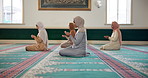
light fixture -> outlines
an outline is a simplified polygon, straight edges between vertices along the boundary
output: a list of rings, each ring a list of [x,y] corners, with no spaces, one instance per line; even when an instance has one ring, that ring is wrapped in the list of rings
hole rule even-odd
[[[97,0],[97,6],[99,9],[102,5],[101,0]]]

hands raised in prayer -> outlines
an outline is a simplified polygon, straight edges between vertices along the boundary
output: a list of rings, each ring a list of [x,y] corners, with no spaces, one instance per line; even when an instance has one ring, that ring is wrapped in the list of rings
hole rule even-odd
[[[62,37],[68,37],[66,35],[62,35]]]
[[[69,37],[70,35],[70,33],[65,31],[64,30],[65,35]]]
[[[110,37],[108,36],[104,36],[104,38],[108,39]]]
[[[35,38],[36,36],[35,35],[31,35],[31,38]]]

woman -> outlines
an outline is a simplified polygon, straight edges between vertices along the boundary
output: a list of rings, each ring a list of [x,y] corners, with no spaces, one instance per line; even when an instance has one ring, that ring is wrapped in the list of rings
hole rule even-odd
[[[61,48],[66,48],[72,45],[73,45],[73,44],[72,40],[67,37],[66,35],[62,35],[62,37],[64,37],[68,39],[66,42],[62,43],[61,44]],[[75,27],[73,23],[69,23],[69,27],[70,33],[74,38],[76,32],[75,29]],[[65,30],[64,33],[66,32]]]
[[[59,52],[60,55],[62,56],[66,56],[81,57],[86,56],[86,51],[87,45],[86,47],[87,43],[87,38],[86,29],[84,27],[84,19],[79,16],[75,17],[74,20],[75,28],[79,27],[78,28],[78,29],[75,35],[75,37],[73,37],[70,33],[66,32],[64,33],[68,36],[70,36],[68,37],[72,40],[73,44],[73,45],[67,48],[61,49]]]
[[[26,47],[26,51],[45,51],[49,49],[47,49],[48,47],[48,36],[43,24],[40,22],[39,21],[36,25],[37,28],[39,33],[38,34],[37,36],[33,35],[30,36],[34,39],[35,39],[36,42],[37,43]]]
[[[116,22],[112,22],[112,26],[111,27],[113,31],[112,35],[110,36],[112,37],[106,36],[104,36],[105,38],[110,40],[110,42],[109,43],[102,46],[101,47],[100,49],[103,50],[120,50],[120,46],[123,45],[121,43],[122,41],[122,37],[121,32],[119,28],[119,24]]]

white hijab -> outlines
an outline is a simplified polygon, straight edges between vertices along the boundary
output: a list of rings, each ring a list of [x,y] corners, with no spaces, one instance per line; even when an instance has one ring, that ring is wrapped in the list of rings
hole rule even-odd
[[[41,23],[43,22],[39,22],[35,25],[37,25],[39,29],[38,28],[38,32],[39,32],[37,36],[39,36],[43,41],[45,45],[46,43],[47,48],[48,46],[48,36],[43,24]]]
[[[74,23],[75,21],[76,26],[78,26],[78,31],[76,32],[85,32],[84,21],[84,19],[79,16],[78,16],[74,18]]]

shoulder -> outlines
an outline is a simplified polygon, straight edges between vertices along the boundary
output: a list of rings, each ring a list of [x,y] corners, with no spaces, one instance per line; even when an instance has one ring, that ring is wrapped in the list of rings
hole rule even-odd
[[[115,30],[111,33],[117,33],[119,31]]]
[[[83,32],[81,33],[86,32],[86,29],[85,28],[81,28],[77,31],[79,32]]]

